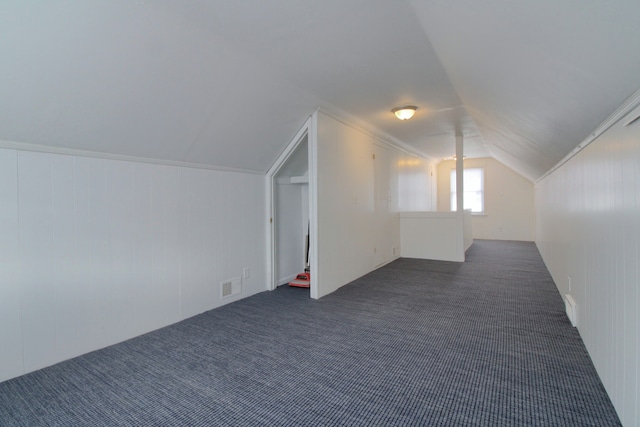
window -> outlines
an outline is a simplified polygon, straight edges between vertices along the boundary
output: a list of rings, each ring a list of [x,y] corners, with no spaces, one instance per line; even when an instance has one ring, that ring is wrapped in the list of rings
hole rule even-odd
[[[469,168],[463,170],[464,202],[464,209],[471,209],[473,213],[484,213],[484,168]],[[456,186],[456,171],[454,168],[451,172],[451,185],[450,189],[451,193],[451,211],[456,211],[457,207]]]

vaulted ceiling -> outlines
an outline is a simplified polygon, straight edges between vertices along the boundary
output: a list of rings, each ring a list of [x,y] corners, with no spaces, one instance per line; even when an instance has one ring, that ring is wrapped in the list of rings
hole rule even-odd
[[[464,134],[466,157],[491,156],[534,181],[585,139],[597,126],[640,87],[640,2],[636,0],[320,0],[167,0],[147,1],[113,0],[9,1],[0,4],[0,139],[6,143],[23,143],[174,161],[265,173],[302,124],[318,107],[353,122],[423,156],[437,159],[453,155],[456,131]],[[409,103],[420,107],[414,119],[401,123],[390,112],[391,108]]]

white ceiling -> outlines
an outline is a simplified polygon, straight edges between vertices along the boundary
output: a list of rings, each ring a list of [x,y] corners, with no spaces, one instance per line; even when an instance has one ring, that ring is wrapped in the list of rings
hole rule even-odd
[[[413,0],[218,0],[144,1],[117,0],[13,1],[0,4],[0,140],[265,172],[300,127],[318,107],[351,120],[433,159],[453,155],[456,130],[464,134],[466,157],[492,156],[532,180],[543,174],[584,139],[601,122],[640,87],[640,2],[636,0]],[[402,104],[419,105],[419,111],[411,121],[399,122],[389,111]]]

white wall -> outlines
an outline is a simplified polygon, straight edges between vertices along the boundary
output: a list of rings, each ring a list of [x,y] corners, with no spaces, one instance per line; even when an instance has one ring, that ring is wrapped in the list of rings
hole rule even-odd
[[[465,251],[473,244],[471,214],[471,210],[465,210],[462,217],[456,212],[438,212],[434,211],[418,212],[400,212],[401,252],[402,257],[461,262],[465,262]]]
[[[263,290],[265,270],[264,177],[255,175],[4,149],[0,149],[0,312],[0,380],[4,380],[141,334]],[[243,283],[241,295],[221,300],[220,281],[241,276],[244,267],[251,269],[251,277]]]
[[[18,226],[19,222],[18,215],[17,157],[14,150],[0,150],[0,381],[19,375],[23,372],[21,317],[20,303],[21,289],[17,284],[19,280],[19,259],[18,255],[19,239]]]
[[[429,169],[423,160],[419,160],[383,143],[366,133],[337,120],[319,111],[317,117],[316,164],[314,168],[317,172],[318,264],[318,297],[328,294],[398,256],[400,245],[399,206],[401,198],[406,205],[412,203],[416,206],[429,206],[432,199]],[[407,168],[409,160],[419,162]],[[407,194],[401,197],[399,187]]]
[[[399,190],[399,195],[398,207],[401,212],[419,212],[432,211],[436,210],[437,202],[437,166],[436,162],[429,162],[423,159],[413,157],[404,155],[398,155],[394,161],[396,177],[398,181],[397,186]]]
[[[464,253],[461,242],[457,240],[459,224],[457,212],[408,212],[400,214],[401,232],[401,253],[403,257],[412,258],[453,261],[464,261]]]
[[[485,171],[485,215],[473,215],[472,219],[473,237],[479,239],[534,241],[535,234],[534,186],[532,182],[507,167],[493,158],[482,158],[478,159],[464,159],[464,168],[484,167]],[[450,171],[455,168],[455,161],[446,159],[438,164],[438,211],[450,211]]]
[[[536,185],[537,231],[536,242],[561,294],[571,294],[577,303],[578,329],[608,393],[624,425],[637,425],[640,415],[640,279],[639,275],[640,261],[640,122],[624,127],[629,114],[562,166]],[[640,114],[640,109],[636,109],[635,115]]]
[[[472,219],[473,217],[470,209],[464,211],[463,220],[463,243],[464,251],[468,250],[472,246],[473,242],[473,223]]]

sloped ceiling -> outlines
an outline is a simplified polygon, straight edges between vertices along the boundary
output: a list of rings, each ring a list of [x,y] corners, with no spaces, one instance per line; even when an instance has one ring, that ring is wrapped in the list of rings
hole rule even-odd
[[[493,157],[533,180],[551,168],[590,134],[595,128],[640,87],[640,2],[636,0],[536,0],[515,1],[503,0],[412,1],[426,32],[463,104],[476,124]]]
[[[492,156],[534,181],[582,141],[596,126],[640,87],[640,3],[636,0],[441,1],[335,0],[311,1],[291,0],[73,1],[15,1],[0,4],[0,139],[7,143],[24,143],[190,163],[264,173],[307,118],[319,108],[352,121],[423,156],[437,159],[453,155],[456,131],[464,134],[466,157]],[[390,112],[391,108],[405,104],[419,105],[419,111],[411,121],[399,122]]]

